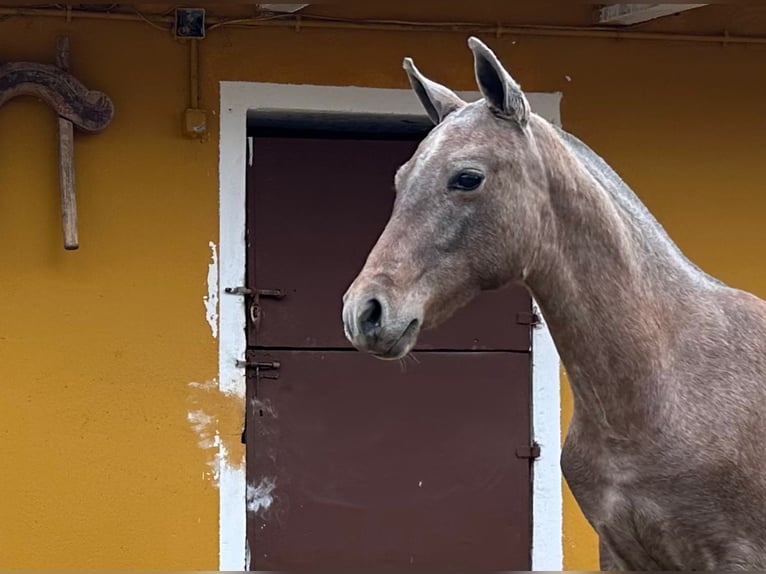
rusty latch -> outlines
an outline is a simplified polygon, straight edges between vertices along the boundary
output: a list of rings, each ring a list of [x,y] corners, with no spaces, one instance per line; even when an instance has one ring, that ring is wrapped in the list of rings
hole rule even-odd
[[[285,293],[280,289],[256,289],[251,291],[252,295],[252,302],[250,306],[250,319],[256,331],[259,329],[262,315],[261,313],[260,298],[267,298],[279,300],[283,299],[285,297]]]
[[[534,313],[528,312],[522,312],[516,314],[516,323],[522,325],[526,325],[535,326],[540,323],[540,319],[538,315]]]
[[[279,370],[281,366],[280,362],[276,361],[269,362],[256,362],[254,366],[259,370],[265,371],[272,370]]]
[[[244,361],[237,361],[237,368],[255,369],[257,378],[271,379],[275,380],[279,378],[279,371],[282,365],[277,361],[272,361],[268,362],[264,361],[251,361],[248,360]]]
[[[262,297],[267,298],[282,299],[285,295],[281,289],[254,289],[244,286],[238,286],[236,287],[228,287],[224,289],[225,294],[235,295],[250,296],[254,295],[256,300]]]
[[[260,370],[266,371],[271,370],[279,370],[281,366],[280,362],[276,361],[267,362],[251,361],[244,361],[238,360],[236,363],[237,367],[242,368],[254,368]]]
[[[224,290],[226,294],[235,295],[239,295],[248,296],[252,294],[253,290],[247,287],[243,286],[239,286],[237,287],[228,287]]]
[[[285,293],[280,289],[254,289],[256,302],[260,297],[264,298],[281,299],[285,297]]]
[[[228,287],[224,289],[225,294],[243,296],[250,299],[249,312],[251,322],[257,331],[260,325],[261,315],[260,298],[269,298],[279,300],[283,299],[285,295],[284,291],[280,289],[253,289],[246,286],[238,286],[236,287]]]
[[[534,445],[521,446],[517,448],[515,454],[517,458],[524,459],[534,460],[540,457],[541,450],[539,444],[532,444]]]

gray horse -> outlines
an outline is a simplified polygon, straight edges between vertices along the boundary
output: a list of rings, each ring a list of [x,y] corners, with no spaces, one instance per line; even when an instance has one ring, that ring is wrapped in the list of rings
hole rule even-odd
[[[489,49],[476,38],[469,39],[482,100],[468,105],[449,89],[424,77],[409,58],[403,63],[413,87],[435,127],[395,177],[397,194],[391,218],[360,273],[344,296],[343,318],[346,335],[356,348],[384,359],[399,359],[413,349],[420,331],[441,323],[480,292],[516,282],[525,285],[539,303],[569,377],[576,406],[560,460],[564,475],[584,514],[599,535],[602,570],[766,569],[766,301],[720,283],[688,261],[629,187],[585,144],[532,113],[525,94]]]

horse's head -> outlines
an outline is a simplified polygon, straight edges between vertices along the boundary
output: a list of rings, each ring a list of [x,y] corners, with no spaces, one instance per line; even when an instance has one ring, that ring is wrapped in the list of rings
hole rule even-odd
[[[534,251],[533,239],[539,224],[539,206],[545,177],[540,156],[531,134],[530,121],[535,121],[524,93],[488,48],[474,37],[468,41],[474,56],[477,83],[484,99],[468,105],[449,89],[424,77],[409,58],[403,63],[413,88],[435,126],[410,160],[400,168],[394,181],[397,193],[391,218],[367,259],[366,264],[344,296],[343,318],[346,335],[356,348],[390,360],[406,355],[415,345],[420,330],[440,324],[483,289],[495,289],[522,277]]]

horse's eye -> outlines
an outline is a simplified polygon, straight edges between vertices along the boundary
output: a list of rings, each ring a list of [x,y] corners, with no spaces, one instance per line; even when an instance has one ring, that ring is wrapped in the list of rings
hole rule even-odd
[[[466,170],[457,174],[451,181],[449,186],[451,189],[463,191],[472,191],[477,189],[484,180],[484,176],[480,172],[473,170]]]

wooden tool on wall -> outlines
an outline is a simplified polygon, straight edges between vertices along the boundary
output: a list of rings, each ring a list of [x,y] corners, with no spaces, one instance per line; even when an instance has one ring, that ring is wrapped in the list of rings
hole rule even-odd
[[[90,90],[69,73],[69,39],[61,36],[57,43],[57,65],[22,62],[0,63],[0,106],[12,98],[25,95],[36,97],[48,103],[58,115],[59,149],[59,164],[62,222],[65,249],[72,250],[79,248],[77,209],[75,189],[74,156],[74,127],[93,133],[103,130],[111,123],[114,113],[114,107],[111,99],[102,92]]]

